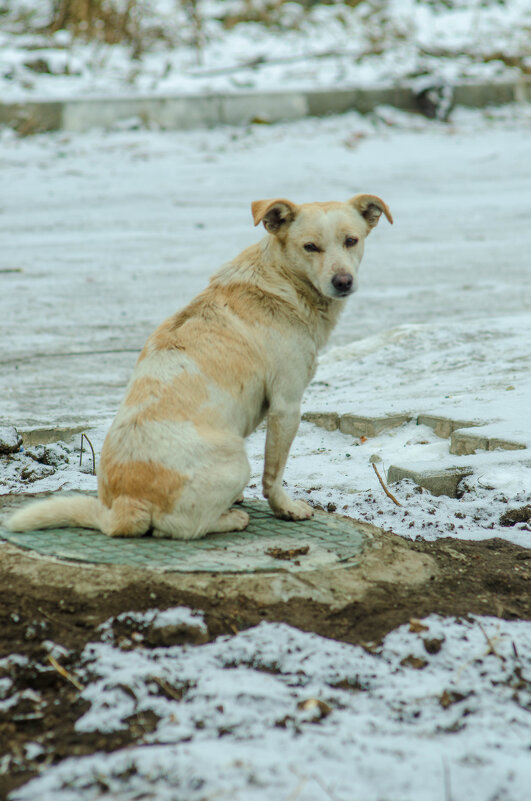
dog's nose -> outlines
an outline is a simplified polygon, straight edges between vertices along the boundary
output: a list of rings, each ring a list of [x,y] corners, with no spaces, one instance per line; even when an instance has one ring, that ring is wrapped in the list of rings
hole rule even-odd
[[[348,273],[336,273],[333,277],[331,282],[335,290],[340,294],[347,294],[352,289],[353,281],[353,276]]]

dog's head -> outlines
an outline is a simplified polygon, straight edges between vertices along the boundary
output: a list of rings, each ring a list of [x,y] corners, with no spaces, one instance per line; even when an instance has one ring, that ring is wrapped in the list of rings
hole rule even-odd
[[[269,234],[275,237],[284,252],[285,263],[294,271],[303,276],[324,296],[335,299],[346,297],[358,289],[358,270],[363,255],[365,238],[377,224],[383,212],[391,224],[392,216],[386,203],[375,195],[359,194],[344,203],[337,202],[297,204],[285,199],[253,201],[252,210],[255,226],[262,222]]]

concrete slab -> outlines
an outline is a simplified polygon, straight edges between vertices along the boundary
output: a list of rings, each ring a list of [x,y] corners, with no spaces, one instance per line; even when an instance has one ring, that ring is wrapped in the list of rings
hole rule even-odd
[[[387,479],[389,483],[394,483],[406,478],[410,479],[420,486],[429,491],[432,495],[437,496],[444,495],[454,498],[459,496],[459,484],[462,479],[473,473],[473,469],[467,466],[451,467],[445,469],[429,468],[421,468],[413,466],[408,466],[390,465],[387,475]]]
[[[328,431],[333,431],[339,429],[340,415],[334,412],[305,412],[302,416],[302,420],[309,422]]]
[[[263,122],[273,122],[297,120],[308,115],[309,109],[307,98],[303,93],[287,92],[283,93],[254,93],[229,95],[220,98],[220,114],[219,123],[231,125],[247,124],[254,121]]]
[[[450,437],[450,445],[449,449],[450,453],[457,455],[464,455],[473,454],[478,450],[488,450],[488,439],[480,433],[472,433],[465,429],[458,429],[453,431]]]
[[[62,128],[63,112],[63,101],[56,101],[33,102],[15,103],[0,103],[0,124],[9,126],[15,129],[20,136],[25,136],[52,130],[58,130]]]
[[[460,455],[465,455],[472,454],[479,450],[491,451],[498,450],[515,450],[526,449],[526,444],[515,440],[507,439],[503,437],[489,437],[486,430],[481,427],[474,431],[457,429],[451,433],[449,453]]]
[[[37,427],[19,428],[18,430],[22,438],[22,442],[24,446],[44,445],[59,441],[70,443],[75,437],[83,432],[87,432],[87,428],[83,426],[57,426],[55,427]]]
[[[199,96],[197,97],[150,97],[71,100],[63,104],[62,111],[61,128],[74,132],[82,132],[94,127],[111,127],[120,121],[136,116],[145,124],[155,124],[164,129],[180,129],[184,130],[219,125],[221,116],[221,100],[214,96]]]
[[[427,555],[416,551],[410,542],[383,532],[374,526],[337,515],[317,512],[313,521],[294,523],[277,520],[262,502],[252,501],[243,506],[251,514],[251,524],[246,532],[212,535],[199,541],[187,542],[147,538],[112,540],[99,533],[80,529],[65,529],[15,534],[0,526],[3,561],[13,571],[33,582],[39,580],[92,596],[129,586],[137,575],[145,581],[147,575],[155,593],[158,585],[171,586],[209,598],[248,598],[259,604],[271,604],[295,598],[308,598],[337,609],[362,598],[377,582],[398,582],[405,587],[416,587],[429,580],[436,572],[435,561]],[[28,496],[17,495],[0,497],[1,519],[28,500]]]
[[[488,443],[487,450],[491,451],[500,450],[519,450],[526,449],[527,445],[523,444],[523,443],[501,438],[489,438]]]
[[[383,416],[375,416],[373,417],[350,414],[343,414],[340,419],[339,428],[342,433],[352,435],[356,437],[373,437],[382,432],[401,425],[408,422],[412,419],[411,415],[405,414],[398,414]]]
[[[480,108],[489,105],[498,105],[516,102],[528,102],[531,98],[531,81],[523,78],[512,83],[503,82],[481,83],[483,84],[467,83],[454,87],[454,104]]]
[[[426,425],[432,429],[436,436],[443,438],[449,438],[454,430],[464,428],[474,427],[481,425],[481,421],[471,421],[457,420],[446,417],[427,414],[420,414],[417,418],[417,424],[422,425]]]

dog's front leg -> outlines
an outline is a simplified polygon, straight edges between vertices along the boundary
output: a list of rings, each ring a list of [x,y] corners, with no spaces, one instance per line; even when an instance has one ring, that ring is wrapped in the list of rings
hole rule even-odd
[[[300,423],[300,404],[293,404],[280,407],[270,407],[268,421],[265,452],[265,461],[263,477],[263,492],[276,516],[287,520],[304,520],[313,517],[313,509],[303,501],[290,499],[282,487],[282,479],[290,448]]]

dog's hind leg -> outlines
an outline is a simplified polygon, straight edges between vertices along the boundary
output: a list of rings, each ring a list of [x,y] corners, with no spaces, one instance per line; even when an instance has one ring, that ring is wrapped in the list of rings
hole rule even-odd
[[[242,530],[248,525],[249,517],[245,511],[230,508],[241,495],[249,479],[250,469],[242,439],[226,436],[211,455],[212,460],[188,482],[172,511],[165,514],[153,514],[153,537],[188,540],[197,539],[207,534]]]
[[[191,539],[197,539],[208,534],[224,533],[231,531],[242,531],[249,525],[249,514],[240,509],[229,509],[221,514],[216,521],[207,526],[200,527],[193,523],[187,526],[185,522],[181,516],[178,524],[173,525],[169,525],[167,520],[164,524],[165,528],[154,528],[152,534],[154,538],[169,538],[186,540]]]

